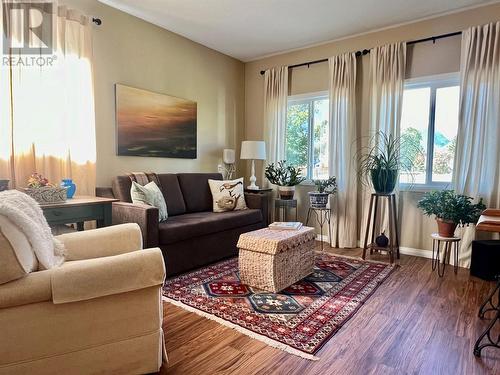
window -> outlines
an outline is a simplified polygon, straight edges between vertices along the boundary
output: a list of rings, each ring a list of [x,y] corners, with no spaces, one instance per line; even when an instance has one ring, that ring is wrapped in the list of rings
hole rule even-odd
[[[303,173],[309,179],[323,179],[328,178],[328,169],[329,107],[328,94],[322,93],[320,94],[310,94],[306,96],[294,96],[289,98],[288,103],[285,147],[286,159],[289,164],[303,168]]]
[[[456,139],[458,127],[459,95],[459,80],[458,73],[409,80],[405,82],[401,123],[401,133],[402,145],[401,154],[406,160],[410,161],[412,166],[411,170],[401,172],[401,184],[414,184],[432,188],[445,187],[451,183],[452,179]],[[413,145],[405,148],[405,145]]]

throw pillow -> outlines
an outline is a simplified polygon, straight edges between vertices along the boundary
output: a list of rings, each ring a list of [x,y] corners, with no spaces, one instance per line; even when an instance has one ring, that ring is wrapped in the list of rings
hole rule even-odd
[[[209,179],[208,181],[213,199],[213,212],[221,212],[237,210],[244,210],[248,208],[245,201],[243,183],[243,177],[235,180],[225,180],[227,181]]]
[[[8,282],[22,277],[29,273],[37,270],[38,266],[38,261],[28,240],[22,231],[5,217],[0,214],[0,250],[3,254],[0,257],[0,284]]]
[[[166,221],[168,217],[168,213],[166,203],[162,193],[158,186],[152,181],[147,184],[143,186],[132,180],[131,193],[130,191],[133,204],[145,204],[153,206],[159,209],[159,222]]]

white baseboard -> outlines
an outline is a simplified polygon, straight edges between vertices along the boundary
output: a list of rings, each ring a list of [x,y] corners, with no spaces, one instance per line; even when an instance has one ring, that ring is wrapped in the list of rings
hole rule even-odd
[[[406,247],[400,247],[400,253],[402,254],[420,257],[427,258],[432,258],[432,251],[421,249]]]

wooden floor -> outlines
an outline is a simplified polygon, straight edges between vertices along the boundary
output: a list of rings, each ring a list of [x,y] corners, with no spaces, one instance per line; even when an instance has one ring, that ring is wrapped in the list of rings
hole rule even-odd
[[[288,354],[212,321],[169,304],[164,304],[164,327],[169,363],[168,368],[162,368],[161,374],[352,374],[468,374],[500,374],[500,349],[484,349],[482,358],[478,359],[472,355],[472,349],[477,336],[488,323],[477,318],[478,308],[494,284],[469,276],[469,270],[459,269],[458,275],[454,275],[452,267],[447,267],[444,278],[440,278],[432,271],[429,259],[401,255],[400,266],[355,315],[318,353],[319,361],[311,361]],[[332,253],[360,256],[361,250],[346,250],[328,249]],[[374,259],[387,261],[387,257],[378,255]]]

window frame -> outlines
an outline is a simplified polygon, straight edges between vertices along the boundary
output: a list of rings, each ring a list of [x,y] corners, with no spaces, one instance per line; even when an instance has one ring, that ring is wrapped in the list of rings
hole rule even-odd
[[[313,176],[313,165],[309,162],[313,160],[314,152],[314,147],[313,142],[314,136],[314,119],[313,102],[317,100],[322,100],[326,99],[329,100],[329,92],[325,90],[326,91],[320,91],[309,93],[300,94],[292,95],[288,96],[287,101],[287,114],[286,123],[288,124],[288,105],[308,104],[309,110],[308,139],[308,154],[307,156],[308,160],[306,174],[306,180],[301,184],[308,185],[312,184]],[[286,154],[287,127],[287,125],[285,128],[285,156]]]
[[[456,86],[460,86],[460,72],[449,73],[412,78],[404,80],[404,90],[411,89],[430,88],[429,105],[429,114],[427,138],[426,180],[424,184],[416,183],[399,183],[399,189],[405,191],[409,190],[418,191],[443,190],[448,188],[452,182],[434,182],[432,179],[432,172],[434,160],[434,143],[435,125],[436,89]],[[454,172],[452,170],[452,180]]]

